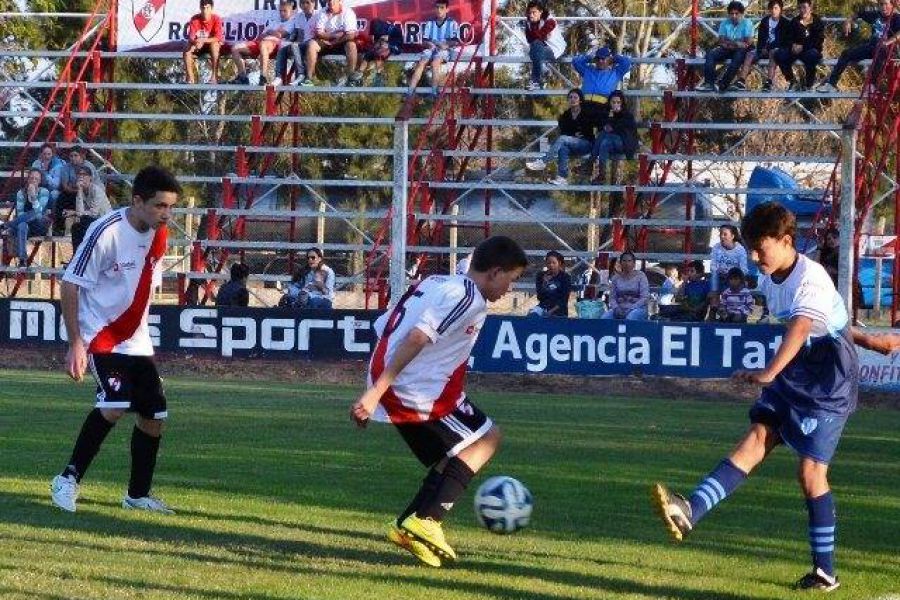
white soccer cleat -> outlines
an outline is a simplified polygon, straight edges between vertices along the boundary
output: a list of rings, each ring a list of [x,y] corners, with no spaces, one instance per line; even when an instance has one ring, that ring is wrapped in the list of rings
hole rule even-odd
[[[539,159],[528,161],[525,163],[528,170],[538,171],[542,171],[546,168],[546,164],[543,159]]]
[[[123,499],[122,503],[122,507],[126,509],[141,510],[169,515],[173,515],[176,513],[171,509],[161,500],[152,496],[147,496],[139,498],[132,498],[126,494]]]
[[[53,504],[63,510],[70,512],[76,512],[76,502],[79,491],[79,486],[74,476],[70,475],[68,476],[58,475],[51,481],[51,499]]]

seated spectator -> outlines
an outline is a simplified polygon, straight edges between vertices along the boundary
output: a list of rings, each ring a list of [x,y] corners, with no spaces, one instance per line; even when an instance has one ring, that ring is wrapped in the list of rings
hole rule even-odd
[[[55,233],[64,234],[65,218],[65,213],[75,209],[78,190],[78,174],[82,167],[86,167],[91,173],[91,179],[99,182],[96,169],[93,165],[85,160],[85,151],[79,146],[75,146],[70,149],[68,161],[61,171],[60,180],[60,193],[53,207],[53,221]]]
[[[403,34],[401,26],[379,19],[374,19],[371,24],[370,32],[371,36],[371,46],[363,53],[363,57],[357,70],[357,75],[354,80],[354,84],[362,84],[370,67],[374,67],[373,86],[382,87],[386,82],[384,72],[385,61],[392,55],[398,55],[402,52]]]
[[[743,273],[747,273],[748,266],[746,249],[741,242],[739,230],[736,226],[728,224],[719,227],[719,242],[713,246],[711,251],[710,284],[711,290],[715,295],[727,285],[727,277],[731,270],[737,266]]]
[[[352,8],[343,5],[342,0],[328,0],[328,8],[317,12],[317,17],[315,23],[315,38],[309,41],[306,52],[306,76],[300,85],[313,87],[318,59],[319,55],[345,55],[347,60],[346,69],[346,76],[340,78],[337,82],[337,86],[342,87],[348,83],[348,78],[355,75],[357,58],[357,17]]]
[[[565,53],[566,47],[565,41],[555,19],[551,15],[543,0],[530,0],[526,8],[525,34],[529,47],[529,54],[531,61],[531,76],[527,89],[531,91],[546,88],[546,69],[545,64],[557,60]]]
[[[197,82],[195,71],[195,59],[204,56],[210,56],[212,73],[210,83],[216,84],[218,80],[219,57],[224,38],[224,30],[221,17],[213,12],[214,0],[200,0],[200,12],[192,16],[188,24],[187,37],[183,54],[187,80],[190,85]]]
[[[295,72],[294,80],[300,84],[305,78],[305,58],[308,42],[315,37],[315,24],[318,14],[315,0],[300,0],[300,10],[296,11],[293,18],[292,34],[289,39],[290,43],[282,43],[276,56],[274,86],[280,86],[286,79],[288,60],[293,58]]]
[[[817,91],[825,93],[837,91],[836,87],[844,70],[850,65],[866,59],[874,59],[871,68],[869,80],[871,84],[875,84],[889,54],[894,51],[895,45],[900,39],[900,13],[895,8],[892,0],[879,0],[879,8],[860,8],[844,22],[844,36],[849,36],[856,20],[861,20],[871,25],[870,37],[862,44],[847,49],[841,54],[830,75],[826,82],[817,87]],[[879,52],[879,43],[883,43],[885,48]]]
[[[827,229],[822,239],[822,244],[819,250],[818,261],[824,268],[833,281],[835,286],[837,286],[838,276],[838,266],[840,239],[839,231],[834,227]]]
[[[243,57],[258,58],[260,62],[260,85],[268,85],[268,70],[270,58],[277,53],[282,43],[292,36],[295,22],[293,18],[294,8],[294,0],[280,0],[279,5],[279,22],[263,30],[256,39],[244,42],[239,42],[231,46],[231,55],[238,72],[237,77],[229,83],[234,84],[249,84],[246,67]]]
[[[664,266],[665,278],[660,289],[659,304],[663,306],[672,305],[676,303],[675,298],[679,292],[683,282],[677,265],[673,264],[668,264]]]
[[[57,157],[54,144],[46,143],[41,146],[39,157],[32,163],[31,168],[36,169],[42,174],[41,186],[47,189],[50,194],[50,201],[55,202],[60,193],[60,184],[62,171],[65,166],[65,161]]]
[[[468,274],[470,266],[471,260],[471,255],[468,255],[463,258],[459,260],[456,266],[455,273],[457,275],[464,275]]]
[[[631,68],[631,61],[623,55],[616,55],[607,47],[600,47],[592,55],[586,54],[575,57],[572,62],[572,66],[582,78],[583,100],[586,104],[585,108],[592,111],[597,110],[608,102],[608,98],[618,87]]]
[[[91,171],[85,163],[79,167],[75,207],[74,211],[66,211],[63,215],[67,218],[74,218],[71,228],[73,251],[79,247],[90,224],[106,214],[113,211],[103,185],[96,181]]]
[[[744,18],[745,9],[743,4],[737,0],[733,0],[727,7],[729,18],[722,21],[718,31],[717,44],[706,53],[704,72],[704,80],[696,87],[696,91],[726,91],[730,86],[731,82],[744,62],[748,50],[754,46],[753,27],[749,19]],[[716,82],[716,65],[729,61],[728,66],[718,83],[718,89]]]
[[[443,83],[442,65],[450,60],[450,49],[460,45],[458,22],[448,16],[448,0],[435,0],[435,18],[429,21],[425,25],[423,36],[423,44],[426,48],[421,54],[418,62],[409,79],[407,96],[411,96],[415,91],[426,67],[431,66],[432,88],[432,94],[437,95]]]
[[[568,159],[570,154],[581,156],[589,154],[593,148],[594,138],[594,116],[589,114],[583,107],[583,94],[581,90],[576,88],[569,91],[567,97],[569,108],[561,114],[558,120],[559,137],[543,157],[535,160],[526,162],[526,166],[529,170],[542,171],[546,168],[546,161],[552,160],[555,155],[557,159],[557,177],[549,181],[556,185],[566,185],[568,174]]]
[[[248,307],[250,298],[247,286],[247,281],[250,273],[250,269],[246,264],[240,263],[233,263],[230,268],[230,281],[220,288],[216,297],[216,306],[227,306]]]
[[[710,284],[704,277],[704,266],[702,261],[696,260],[690,263],[686,270],[686,281],[676,299],[681,309],[670,318],[674,320],[687,321],[705,321],[709,308]]]
[[[551,251],[546,254],[545,261],[545,267],[536,275],[536,293],[538,301],[538,305],[530,310],[529,314],[548,317],[567,317],[569,300],[572,284],[570,275],[566,272],[564,257],[558,251]]]
[[[716,315],[718,321],[736,323],[746,323],[753,309],[754,299],[746,284],[746,278],[744,273],[740,268],[734,267],[727,274],[727,287],[722,291]]]
[[[39,169],[32,168],[28,174],[25,186],[16,193],[16,217],[0,226],[0,235],[16,236],[18,266],[26,266],[28,257],[27,250],[27,242],[29,237],[46,235],[50,224],[51,212],[48,207],[51,199],[49,190],[41,186],[43,175]]]
[[[790,22],[787,18],[782,16],[783,5],[782,0],[769,0],[768,5],[769,16],[762,18],[758,26],[756,46],[747,53],[740,71],[731,89],[740,91],[747,90],[746,79],[753,66],[761,59],[768,59],[767,76],[763,86],[763,91],[771,91],[776,70],[777,64],[774,59],[775,54],[779,49],[789,46],[790,28]]]
[[[649,283],[645,274],[641,271],[635,269],[636,261],[634,254],[630,252],[623,252],[616,263],[622,271],[610,279],[609,308],[601,318],[610,319],[644,320],[648,318],[647,306],[649,298]]]
[[[323,262],[323,253],[317,248],[311,248],[306,252],[307,267],[302,276],[301,283],[301,293],[305,293],[308,297],[306,304],[307,308],[326,309],[331,309],[335,295],[334,291],[335,279],[334,271]]]
[[[825,24],[821,17],[813,12],[813,0],[799,0],[798,5],[799,14],[790,23],[788,44],[775,52],[775,59],[790,89],[795,91],[808,90],[814,86],[817,66],[821,62],[825,31]],[[793,71],[793,64],[799,60],[804,66],[805,72],[802,86],[797,83]]]
[[[593,182],[597,184],[602,184],[606,183],[607,161],[614,156],[623,155],[629,160],[633,159],[638,147],[638,140],[637,125],[633,115],[625,106],[625,98],[623,92],[616,90],[609,96],[609,115],[602,124],[598,135],[593,145],[591,156],[592,160],[598,160],[598,173]]]

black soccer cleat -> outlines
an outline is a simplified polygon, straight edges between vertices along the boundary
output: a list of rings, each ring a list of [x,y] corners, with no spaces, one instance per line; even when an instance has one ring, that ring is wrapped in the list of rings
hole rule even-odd
[[[835,590],[840,587],[840,582],[836,576],[826,574],[821,568],[817,567],[814,570],[806,574],[799,580],[793,586],[795,590],[802,590],[819,591],[827,593]]]
[[[651,490],[651,498],[656,512],[662,519],[669,533],[675,542],[681,542],[684,538],[693,528],[691,520],[692,511],[690,504],[683,496],[672,492],[662,484],[656,483]]]

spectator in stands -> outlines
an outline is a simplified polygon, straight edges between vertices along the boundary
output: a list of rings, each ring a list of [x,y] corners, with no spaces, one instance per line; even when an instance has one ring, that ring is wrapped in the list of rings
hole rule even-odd
[[[78,193],[78,174],[83,166],[90,170],[92,179],[99,182],[95,167],[85,160],[85,152],[81,146],[73,146],[69,152],[68,161],[62,169],[60,177],[60,193],[53,207],[53,223],[55,232],[62,234],[64,230],[65,213],[74,209],[76,205],[76,197]]]
[[[754,303],[753,297],[746,285],[746,278],[744,273],[739,267],[734,267],[727,274],[727,285],[720,295],[719,307],[716,313],[717,320],[724,322],[741,323],[746,323],[753,309]]]
[[[679,270],[678,265],[674,264],[668,264],[664,266],[665,279],[660,288],[659,304],[665,306],[675,304],[675,297],[679,292],[683,283],[681,277]]]
[[[250,298],[247,283],[250,272],[249,267],[243,263],[233,263],[230,268],[230,281],[225,284],[220,288],[216,297],[216,306],[227,306],[248,307]]]
[[[460,45],[458,22],[448,16],[448,0],[435,0],[435,18],[429,21],[425,25],[423,36],[423,43],[425,47],[415,68],[409,79],[407,96],[413,95],[426,68],[431,65],[432,87],[432,94],[437,95],[443,83],[442,65],[450,60],[451,49]]]
[[[293,18],[292,34],[289,39],[290,43],[282,43],[276,56],[274,86],[280,86],[284,82],[287,71],[288,59],[293,58],[295,73],[295,81],[299,83],[305,79],[305,67],[304,63],[308,44],[315,36],[315,23],[318,13],[315,9],[316,4],[315,0],[300,0],[300,10],[296,11]]]
[[[761,19],[758,26],[756,46],[748,51],[740,71],[730,89],[742,91],[747,89],[746,80],[753,66],[761,59],[768,59],[767,76],[763,85],[763,91],[771,91],[777,66],[774,56],[777,51],[789,45],[790,27],[790,22],[787,18],[782,16],[783,4],[782,0],[769,0],[768,5],[769,15]]]
[[[373,79],[373,85],[377,88],[385,85],[384,65],[386,60],[392,55],[398,55],[402,52],[403,36],[401,25],[378,19],[373,19],[370,29],[371,41],[371,46],[363,53],[363,57],[357,70],[358,75],[354,82],[361,85],[370,67],[374,67],[375,73]]]
[[[456,266],[455,273],[457,275],[464,275],[468,274],[470,266],[471,260],[471,255],[468,255],[463,258],[459,260]]]
[[[709,308],[710,284],[704,277],[704,266],[702,261],[696,260],[690,263],[685,271],[687,280],[682,287],[680,294],[676,295],[676,300],[680,306],[680,310],[672,316],[672,320],[691,321],[705,321]]]
[[[338,87],[345,86],[351,76],[355,76],[358,49],[356,41],[357,33],[357,17],[352,8],[343,5],[342,0],[328,0],[328,8],[317,12],[317,17],[315,23],[315,37],[307,44],[306,59],[306,77],[300,84],[304,86],[313,86],[318,59],[319,55],[345,55],[347,60],[346,69],[346,76],[341,77],[337,82]],[[354,82],[360,81],[355,78]]]
[[[51,201],[55,202],[59,195],[61,178],[63,169],[67,163],[56,155],[55,145],[46,143],[41,146],[39,157],[32,163],[31,168],[36,169],[42,174],[41,185],[49,191]]]
[[[742,273],[747,273],[748,266],[746,249],[741,242],[740,233],[736,226],[728,224],[719,227],[719,242],[712,247],[709,284],[710,288],[710,300],[714,306],[718,306],[719,292],[727,286],[728,273],[734,268],[739,268]]]
[[[609,308],[600,318],[609,319],[645,320],[648,318],[647,307],[649,296],[649,283],[645,274],[641,271],[635,269],[636,261],[634,254],[630,252],[623,252],[619,258],[617,264],[621,268],[621,272],[613,276],[610,281]]]
[[[308,298],[306,305],[308,308],[331,309],[335,296],[335,272],[323,262],[323,254],[319,248],[311,248],[306,253],[307,267],[302,276],[302,292],[305,292]]]
[[[716,45],[707,52],[704,69],[704,80],[696,87],[696,91],[724,91],[729,88],[732,80],[745,60],[747,53],[754,43],[753,26],[749,19],[744,18],[745,7],[739,0],[734,0],[728,4],[727,10],[729,17],[721,22]],[[727,61],[728,65],[717,86],[716,81],[716,66]]]
[[[592,111],[606,104],[611,93],[617,89],[624,78],[629,73],[631,66],[631,61],[623,55],[616,55],[607,47],[601,47],[594,52],[593,56],[586,54],[575,57],[572,62],[573,67],[582,78],[583,101],[588,104],[584,107]]]
[[[566,44],[556,20],[552,17],[543,0],[530,0],[526,8],[525,34],[529,47],[529,54],[531,61],[531,77],[527,89],[531,91],[546,88],[545,78],[546,72],[545,64],[557,60],[565,53]]]
[[[103,185],[96,180],[91,170],[84,164],[79,167],[77,183],[77,191],[74,211],[68,211],[63,215],[67,218],[74,218],[71,228],[73,250],[78,248],[90,224],[106,214],[113,211]]]
[[[16,237],[19,266],[25,266],[27,262],[27,239],[32,236],[41,236],[46,234],[50,223],[51,213],[48,206],[51,201],[51,195],[48,189],[42,186],[43,173],[38,168],[32,168],[28,174],[25,187],[19,190],[16,195],[16,217],[0,227],[0,234]]]
[[[795,91],[808,90],[814,86],[817,66],[821,62],[825,31],[825,24],[821,17],[813,12],[813,0],[799,0],[798,5],[799,14],[791,21],[787,45],[778,49],[775,53],[775,60],[787,82],[790,89]],[[804,82],[801,86],[797,84],[793,71],[793,64],[799,60],[804,66],[805,71]]]
[[[200,0],[200,12],[192,16],[189,22],[183,56],[188,84],[196,84],[195,65],[195,59],[202,56],[210,56],[212,73],[210,83],[216,84],[218,80],[218,70],[221,47],[224,42],[224,30],[221,17],[213,12],[214,0]]]
[[[609,115],[604,119],[592,148],[591,158],[598,161],[598,173],[593,183],[602,184],[606,183],[607,161],[611,158],[623,154],[628,160],[633,159],[638,147],[638,139],[637,126],[634,116],[625,106],[625,97],[621,91],[616,90],[609,96]]]
[[[548,317],[567,317],[569,300],[572,287],[571,276],[565,271],[565,260],[561,253],[555,251],[551,251],[546,254],[545,261],[545,267],[536,275],[536,293],[538,301],[538,305],[529,311],[529,314]]]
[[[823,236],[821,246],[819,250],[818,261],[825,269],[833,281],[835,286],[837,286],[840,237],[838,229],[832,227],[827,229]]]
[[[837,84],[844,70],[850,65],[866,59],[874,59],[871,69],[869,81],[874,85],[889,53],[894,51],[895,45],[900,39],[900,12],[894,7],[893,0],[879,0],[879,8],[860,8],[844,22],[844,36],[849,36],[857,18],[871,25],[871,33],[869,39],[862,44],[847,49],[841,54],[828,79],[816,89],[820,92],[826,93],[836,91]],[[883,43],[885,48],[879,52],[879,43]]]
[[[267,85],[269,61],[272,56],[277,54],[283,42],[291,38],[296,23],[293,17],[294,9],[294,0],[280,0],[279,5],[279,22],[263,30],[256,39],[244,42],[239,42],[231,46],[231,55],[237,70],[237,76],[230,84],[249,84],[245,62],[242,57],[259,58],[260,64],[260,85]]]
[[[578,156],[589,154],[593,148],[594,140],[594,116],[589,114],[584,108],[582,102],[584,97],[582,91],[576,88],[569,91],[567,97],[569,108],[561,114],[558,120],[559,137],[546,154],[541,158],[526,162],[526,167],[531,170],[542,171],[546,168],[546,162],[557,156],[557,177],[549,181],[555,185],[566,185],[568,174],[568,159],[571,154]]]

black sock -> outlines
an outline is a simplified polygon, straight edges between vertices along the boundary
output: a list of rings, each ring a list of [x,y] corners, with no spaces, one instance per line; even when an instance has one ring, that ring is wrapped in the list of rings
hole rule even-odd
[[[416,495],[406,508],[400,515],[397,520],[398,527],[407,517],[415,512],[423,501],[434,493],[443,475],[432,467],[423,480],[421,486]]]
[[[160,438],[151,436],[135,426],[132,433],[131,444],[131,475],[127,494],[132,498],[141,498],[149,495],[160,442]]]
[[[440,480],[433,494],[424,499],[420,506],[416,510],[416,514],[421,518],[431,518],[437,521],[442,521],[445,516],[465,490],[475,473],[459,458],[456,457],[449,460],[443,472]]]
[[[75,444],[69,463],[62,472],[63,476],[75,475],[76,481],[80,482],[99,450],[103,442],[114,424],[106,420],[99,409],[95,408],[87,415]]]

